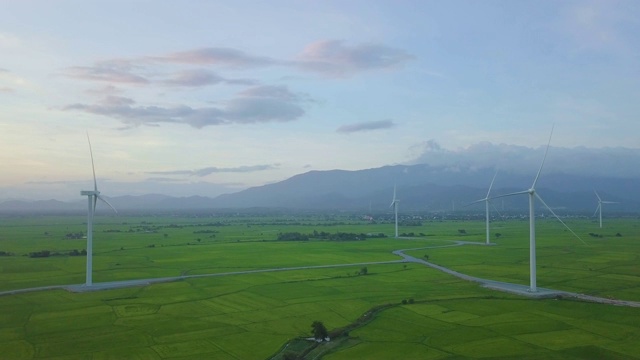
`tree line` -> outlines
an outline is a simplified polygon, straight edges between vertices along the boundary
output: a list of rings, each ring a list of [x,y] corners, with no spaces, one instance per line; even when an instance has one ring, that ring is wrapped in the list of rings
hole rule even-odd
[[[306,234],[298,232],[293,232],[279,233],[277,237],[277,241],[309,241],[310,239],[332,241],[357,241],[364,240],[368,238],[383,238],[387,236],[382,233],[377,234],[351,233],[341,232],[331,233],[315,230],[311,233]]]

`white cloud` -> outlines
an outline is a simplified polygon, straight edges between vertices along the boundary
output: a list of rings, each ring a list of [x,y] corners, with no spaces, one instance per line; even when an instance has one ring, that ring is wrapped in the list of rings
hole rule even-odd
[[[429,140],[413,148],[417,154],[410,164],[425,164],[455,168],[495,168],[520,174],[535,174],[540,166],[544,155],[545,146],[534,149],[522,146],[502,144],[494,144],[487,142],[478,143],[467,147],[454,150],[443,149],[434,140]],[[579,175],[591,175],[632,178],[640,176],[640,149],[633,149],[618,147],[613,147],[598,149],[582,147],[569,148],[555,147],[551,146],[543,169],[544,173],[563,173]]]
[[[199,169],[191,170],[181,170],[159,171],[153,171],[147,172],[147,174],[158,175],[184,175],[202,177],[215,173],[248,173],[269,170],[278,168],[278,164],[265,164],[263,165],[259,165],[241,166],[229,168],[212,167],[208,167]]]
[[[154,126],[165,123],[187,124],[196,128],[200,128],[212,125],[235,124],[246,124],[266,122],[283,122],[296,120],[306,113],[300,104],[308,100],[304,96],[292,93],[285,86],[258,86],[241,92],[220,107],[204,107],[196,108],[184,105],[170,107],[152,106],[138,106],[134,100],[126,97],[108,96],[99,103],[91,104],[74,104],[66,106],[62,110],[75,110],[114,118],[129,126],[149,125]]]
[[[224,84],[245,85],[256,85],[258,81],[246,79],[227,79],[213,72],[203,69],[196,69],[192,70],[185,70],[173,74],[167,79],[163,81],[164,84],[172,86],[195,87],[199,87],[226,83]]]
[[[269,66],[280,63],[276,60],[259,56],[251,55],[237,49],[220,47],[210,47],[173,53],[163,56],[153,57],[149,57],[149,59],[156,61],[182,64],[199,65],[211,65],[226,66],[242,68]]]

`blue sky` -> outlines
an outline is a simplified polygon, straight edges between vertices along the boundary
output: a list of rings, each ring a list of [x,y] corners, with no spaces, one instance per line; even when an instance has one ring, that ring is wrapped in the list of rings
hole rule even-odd
[[[555,123],[552,145],[576,161],[571,164],[578,172],[594,168],[589,159],[624,153],[635,169],[640,157],[640,103],[640,4],[636,1],[364,1],[7,1],[0,1],[0,141],[0,198],[75,199],[80,189],[92,186],[86,131],[91,137],[100,188],[108,196],[160,192],[176,195],[215,195],[284,179],[305,171],[335,169],[355,170],[394,164],[460,162],[491,166],[491,154],[539,152]],[[514,161],[527,156],[503,156]],[[632,171],[623,175],[640,176]]]

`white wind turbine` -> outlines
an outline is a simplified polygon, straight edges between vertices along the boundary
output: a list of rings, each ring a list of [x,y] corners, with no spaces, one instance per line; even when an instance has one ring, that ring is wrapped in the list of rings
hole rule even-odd
[[[393,199],[392,200],[390,207],[394,207],[395,219],[395,238],[398,238],[398,207],[399,201],[396,197],[396,185],[394,185]]]
[[[490,209],[489,211],[490,200],[489,196],[496,177],[498,172],[496,171],[492,180],[489,187],[486,197],[484,198],[471,203],[470,205],[481,202],[485,202],[486,218],[486,245],[490,245]]]
[[[94,190],[88,191],[81,191],[81,196],[88,196],[88,208],[87,227],[86,272],[86,281],[85,286],[92,286],[92,256],[93,234],[93,218],[94,218],[97,201],[99,199],[107,204],[113,211],[117,213],[116,209],[105,199],[101,196],[99,190],[98,192],[93,156],[89,135],[87,134],[91,159],[92,168],[94,184]]]
[[[603,201],[595,190],[593,191],[598,199],[598,205],[595,212],[594,211],[594,215],[595,217],[596,213],[599,213],[599,227],[602,228],[602,204],[615,204],[619,202],[607,201]]]
[[[531,187],[528,190],[497,196],[493,198],[497,198],[523,194],[529,194],[530,240],[530,292],[537,292],[536,275],[536,249],[535,226],[535,198],[538,198],[543,205],[575,236],[584,244],[586,244],[573,230],[566,225],[544,201],[536,192],[535,187],[543,167],[549,148],[553,131],[553,126],[551,132],[542,162]]]

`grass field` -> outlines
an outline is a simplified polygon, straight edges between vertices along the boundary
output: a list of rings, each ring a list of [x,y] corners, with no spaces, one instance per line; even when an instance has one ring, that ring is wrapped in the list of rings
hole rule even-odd
[[[640,301],[640,223],[636,219],[630,220],[609,219],[605,228],[600,229],[591,222],[583,221],[569,221],[568,225],[584,240],[584,244],[561,225],[554,220],[539,220],[537,232],[537,286],[555,289],[628,300]],[[494,230],[503,234],[500,238],[492,240],[500,246],[482,247],[457,247],[410,251],[406,253],[418,257],[429,256],[429,261],[448,267],[463,273],[479,277],[528,285],[529,281],[529,260],[528,221],[493,224]],[[603,237],[589,236],[589,232]]]
[[[356,275],[360,267],[332,268],[201,278],[144,287],[82,293],[55,290],[0,297],[0,357],[47,359],[190,359],[269,359],[290,339],[311,335],[311,322],[321,320],[330,330],[346,326],[377,305],[395,303],[334,347],[319,347],[314,355],[328,359],[365,358],[371,359],[548,358],[633,358],[640,353],[640,309],[593,304],[567,300],[533,300],[497,293],[416,264],[368,265],[368,275]],[[484,241],[484,222],[428,222],[404,230],[425,235],[410,239],[369,239],[365,241],[275,241],[279,232],[319,232],[392,233],[391,224],[368,224],[352,218],[328,217],[291,218],[283,217],[262,218],[236,217],[216,218],[135,218],[100,217],[95,231],[94,282],[285,267],[397,260],[391,250],[445,245],[448,240]],[[538,221],[538,286],[640,301],[639,236],[637,220],[609,220],[602,231],[591,221],[575,220],[568,223],[589,245],[584,245],[552,221]],[[27,218],[0,218],[0,250],[14,254],[0,257],[0,290],[84,282],[84,256],[57,256],[34,258],[23,255],[42,250],[64,253],[74,249],[84,249],[86,239],[67,239],[65,234],[86,231],[83,217],[35,217]],[[415,250],[408,253],[471,275],[528,284],[528,222],[510,221],[493,224],[492,233],[501,232],[497,247],[469,246]],[[401,300],[412,298],[416,304],[400,305]]]

